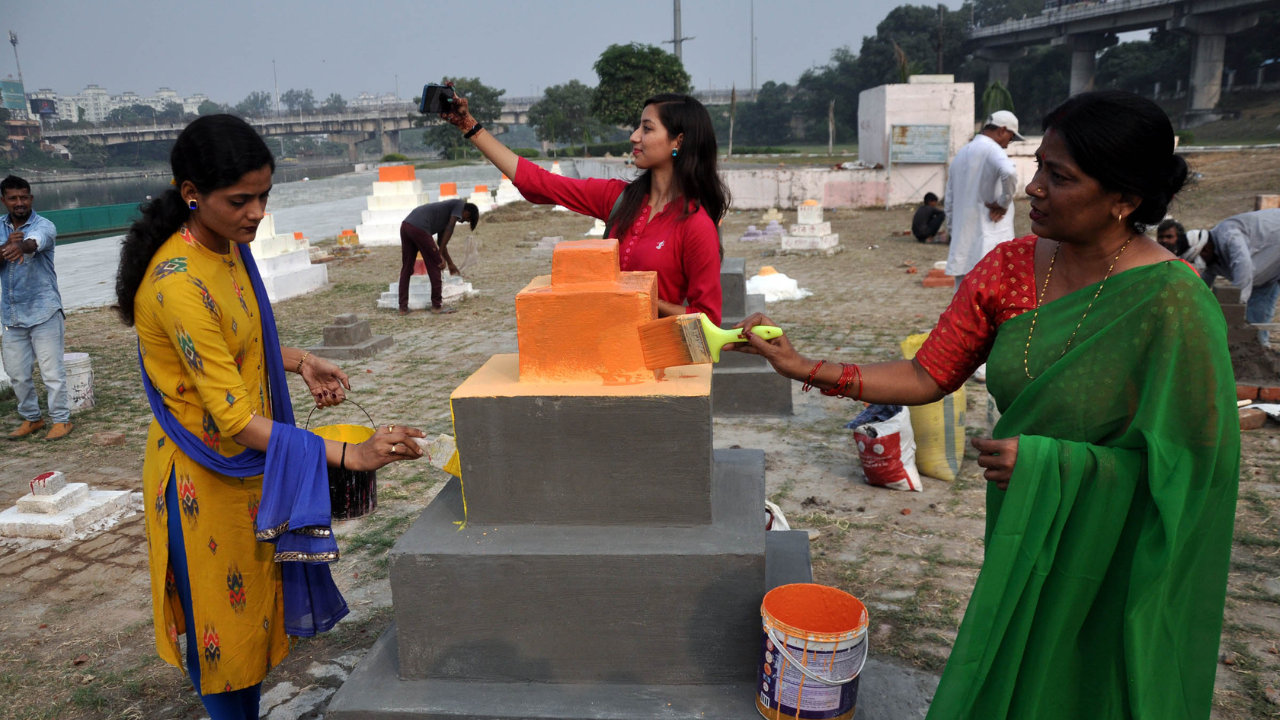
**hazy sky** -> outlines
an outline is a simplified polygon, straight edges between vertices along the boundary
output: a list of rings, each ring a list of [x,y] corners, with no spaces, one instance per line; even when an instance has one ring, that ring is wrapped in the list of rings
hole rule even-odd
[[[272,58],[276,60],[280,90],[310,87],[320,99],[335,91],[349,98],[362,91],[387,92],[397,88],[405,99],[418,94],[422,84],[445,75],[476,76],[513,96],[534,95],[547,86],[577,79],[593,86],[597,80],[591,65],[609,44],[635,42],[657,44],[672,37],[672,0],[455,0],[449,3],[424,0],[208,0],[200,2],[136,0],[15,0],[6,3],[0,29],[16,31],[26,89],[51,88],[65,96],[95,82],[114,94],[130,90],[146,96],[165,85],[184,95],[202,92],[218,102],[236,102],[253,90],[272,90]],[[768,80],[794,82],[806,68],[827,63],[833,49],[847,44],[855,50],[898,0],[755,0],[758,84]],[[697,38],[684,44],[684,62],[697,88],[750,86],[750,0],[683,0],[683,35]],[[17,74],[11,48],[2,48],[0,75]]]

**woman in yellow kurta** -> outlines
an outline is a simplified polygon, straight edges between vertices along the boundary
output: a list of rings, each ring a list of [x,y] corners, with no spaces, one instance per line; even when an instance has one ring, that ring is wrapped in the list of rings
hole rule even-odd
[[[251,242],[264,213],[274,162],[262,139],[241,119],[207,115],[185,128],[171,154],[176,187],[149,204],[123,244],[117,291],[122,318],[136,327],[146,378],[180,426],[221,457],[234,458],[247,448],[266,452],[273,434],[270,363],[301,374],[319,406],[341,403],[348,378],[333,364],[293,348],[270,347],[263,323],[272,321],[266,299],[257,297],[241,246]],[[182,449],[156,419],[149,430],[144,479],[155,629],[159,654],[166,661],[181,668],[178,636],[188,635],[187,668],[211,718],[257,718],[259,683],[288,653],[280,565],[273,561],[275,546],[255,539],[255,523],[264,488],[262,475],[235,478],[210,470]],[[421,456],[411,437],[422,437],[418,430],[389,426],[360,446],[324,441],[325,463],[355,470],[375,469],[391,461]],[[276,440],[291,436],[285,429],[276,429]]]

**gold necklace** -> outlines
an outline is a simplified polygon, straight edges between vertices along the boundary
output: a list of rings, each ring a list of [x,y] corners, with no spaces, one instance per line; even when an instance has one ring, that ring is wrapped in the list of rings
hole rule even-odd
[[[1038,317],[1038,312],[1043,302],[1049,283],[1058,252],[1062,246],[1060,242],[1054,250],[1042,289],[1038,298],[1024,351],[1024,373],[1029,380],[1034,380],[1037,376],[1032,376],[1029,371],[1029,349]],[[1089,311],[1094,303],[1101,293],[1114,268],[1124,251],[1133,239],[1132,234],[1121,247],[1094,295],[1087,306],[1081,318],[1058,359],[1064,356],[1071,346]]]

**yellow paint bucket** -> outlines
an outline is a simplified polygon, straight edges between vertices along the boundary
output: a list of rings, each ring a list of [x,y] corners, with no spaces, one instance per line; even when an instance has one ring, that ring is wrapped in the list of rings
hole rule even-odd
[[[329,466],[328,473],[332,519],[336,520],[360,517],[375,510],[377,505],[376,471],[357,471]],[[359,405],[348,398],[345,402],[350,402],[364,412],[371,426],[344,424],[338,424],[309,428],[310,419],[316,408],[308,416],[306,423],[307,429],[324,439],[356,445],[370,439],[376,432],[371,416]]]

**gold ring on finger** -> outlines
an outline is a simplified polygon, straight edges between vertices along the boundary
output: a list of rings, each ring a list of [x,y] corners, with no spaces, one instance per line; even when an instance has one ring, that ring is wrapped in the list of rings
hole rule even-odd
[[[396,431],[395,430],[395,426],[396,425],[393,424],[389,425],[389,430],[392,432]]]

